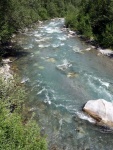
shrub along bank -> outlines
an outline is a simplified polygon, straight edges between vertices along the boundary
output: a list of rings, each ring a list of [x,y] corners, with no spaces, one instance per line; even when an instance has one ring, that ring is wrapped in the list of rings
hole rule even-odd
[[[26,122],[25,122],[21,112],[23,111],[23,102],[25,101],[26,97],[26,91],[24,87],[13,80],[4,80],[1,76],[0,78],[0,150],[47,150],[47,143],[45,138],[40,136],[40,130],[36,122],[31,119],[30,119]]]

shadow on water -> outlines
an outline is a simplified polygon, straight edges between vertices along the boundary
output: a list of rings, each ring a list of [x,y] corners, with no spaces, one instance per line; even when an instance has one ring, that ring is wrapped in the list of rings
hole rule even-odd
[[[29,55],[30,53],[24,50],[21,46],[13,45],[9,46],[11,45],[8,45],[4,46],[0,46],[0,56],[3,58],[13,57],[18,59],[25,56]]]
[[[111,55],[108,57],[113,58],[113,54],[109,54]]]

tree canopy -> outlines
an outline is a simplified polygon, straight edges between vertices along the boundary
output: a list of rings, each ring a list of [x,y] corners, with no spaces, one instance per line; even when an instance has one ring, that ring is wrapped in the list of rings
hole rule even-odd
[[[71,27],[75,30],[77,30],[88,38],[93,39],[99,43],[104,47],[113,47],[113,0],[60,0],[62,1],[56,0],[1,0],[0,3],[0,41],[1,43],[5,43],[6,41],[10,40],[11,35],[18,30],[38,21],[39,20],[45,20],[50,18],[59,17],[65,17],[66,19],[66,23],[67,27]]]
[[[78,11],[75,11],[75,13],[70,12],[66,17],[66,22],[67,26],[71,27],[76,30],[79,30],[80,33],[84,35],[88,38],[92,38],[97,41],[100,45],[104,47],[108,47],[113,48],[113,0],[81,0],[81,2],[79,4]]]
[[[0,41],[1,43],[5,43],[6,41],[10,40],[11,35],[19,29],[26,27],[33,23],[37,22],[39,20],[43,20],[55,17],[62,17],[64,16],[67,9],[67,6],[69,2],[66,0],[60,0],[62,1],[56,0],[1,0],[0,3]]]

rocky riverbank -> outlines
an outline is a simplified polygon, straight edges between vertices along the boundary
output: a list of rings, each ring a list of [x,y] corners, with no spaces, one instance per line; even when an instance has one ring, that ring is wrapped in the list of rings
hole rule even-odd
[[[69,37],[73,37],[76,36],[82,40],[89,45],[89,48],[87,48],[83,50],[80,51],[80,53],[84,52],[85,51],[89,51],[93,49],[97,50],[98,51],[98,55],[105,55],[111,57],[113,56],[113,50],[108,48],[106,49],[99,46],[99,44],[95,43],[97,42],[92,39],[88,39],[82,35],[80,35],[78,31],[72,31],[72,30],[68,28],[67,29],[65,25],[64,28],[61,30],[66,31],[68,31],[69,34],[68,35]]]
[[[8,58],[6,59],[2,59],[0,67],[0,75],[7,81],[9,79],[13,79],[13,70],[12,72],[10,64],[12,61]]]

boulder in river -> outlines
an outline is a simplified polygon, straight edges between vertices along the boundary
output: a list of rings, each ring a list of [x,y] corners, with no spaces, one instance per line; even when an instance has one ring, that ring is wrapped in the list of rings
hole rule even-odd
[[[84,111],[88,114],[93,118],[95,119],[97,124],[99,125],[106,126],[112,128],[113,128],[113,103],[111,102],[109,102],[103,99],[100,99],[96,100],[89,100],[85,105],[83,108],[83,112]]]
[[[72,66],[72,64],[65,59],[63,60],[63,64],[59,65],[56,66],[58,70],[64,71]]]
[[[77,77],[79,75],[77,73],[73,72],[69,72],[67,75],[67,77],[72,78]]]
[[[49,58],[45,61],[55,63],[57,61],[53,58]]]

